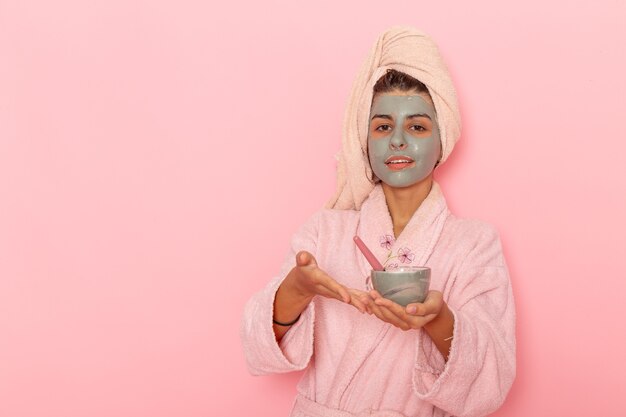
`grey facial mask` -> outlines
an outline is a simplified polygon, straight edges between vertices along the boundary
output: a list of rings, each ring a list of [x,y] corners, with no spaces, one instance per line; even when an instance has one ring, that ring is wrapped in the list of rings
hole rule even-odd
[[[419,95],[399,95],[381,94],[374,99],[370,114],[370,126],[368,137],[369,160],[374,173],[383,183],[399,188],[411,186],[425,179],[432,171],[441,154],[441,146],[439,130],[434,107]],[[410,117],[416,115],[427,116],[432,122],[432,129],[429,136],[424,137],[425,133],[419,134],[407,127],[423,125],[425,120],[420,117]],[[381,115],[392,120],[383,120],[378,118],[373,122],[389,124],[372,139],[372,120],[377,115]],[[398,163],[388,163],[395,159]],[[409,163],[401,163],[402,159]]]

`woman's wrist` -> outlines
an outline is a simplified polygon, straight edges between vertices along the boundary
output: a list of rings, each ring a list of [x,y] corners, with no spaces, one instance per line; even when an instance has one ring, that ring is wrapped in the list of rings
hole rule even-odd
[[[444,301],[440,310],[438,314],[430,321],[423,326],[426,331],[430,334],[432,332],[439,332],[444,331],[449,329],[453,330],[454,317],[451,311],[447,305]]]
[[[311,301],[313,297],[302,294],[295,286],[292,279],[288,276],[281,284],[277,290],[275,298],[273,317],[274,323],[278,325],[284,325],[289,326],[297,321],[301,314]]]
[[[452,338],[454,330],[454,315],[445,302],[444,302],[439,313],[435,318],[425,325],[423,327],[437,348],[442,354],[446,360],[447,360],[452,342]]]
[[[297,304],[304,304],[304,306],[308,305],[315,295],[309,293],[298,285],[298,279],[296,275],[298,274],[297,267],[294,267],[283,281],[279,289],[283,291],[288,298],[293,302]]]
[[[301,316],[301,314],[297,314],[299,315],[293,320],[289,322],[281,322],[275,319],[273,319],[273,324],[285,327],[289,327],[293,325],[297,322],[298,322]]]

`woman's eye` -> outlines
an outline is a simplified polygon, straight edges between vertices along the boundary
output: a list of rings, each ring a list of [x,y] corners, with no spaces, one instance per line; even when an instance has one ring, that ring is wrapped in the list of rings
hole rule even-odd
[[[419,125],[413,125],[409,127],[411,128],[410,129],[421,132],[426,130],[423,126]]]
[[[387,132],[391,130],[391,126],[389,125],[380,125],[375,129],[376,131]]]

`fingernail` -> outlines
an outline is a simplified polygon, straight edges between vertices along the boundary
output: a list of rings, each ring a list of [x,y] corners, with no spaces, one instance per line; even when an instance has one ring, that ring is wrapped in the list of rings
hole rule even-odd
[[[415,306],[411,306],[407,308],[407,313],[411,314],[415,314],[416,312],[416,308]]]

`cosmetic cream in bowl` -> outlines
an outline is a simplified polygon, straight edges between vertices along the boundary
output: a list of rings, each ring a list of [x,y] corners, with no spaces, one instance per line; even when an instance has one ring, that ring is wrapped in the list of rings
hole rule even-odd
[[[420,303],[424,301],[429,289],[431,271],[429,267],[422,267],[410,266],[408,267],[401,267],[388,271],[371,270],[371,282],[374,289],[380,293],[383,297],[391,300],[403,306],[413,303]]]

